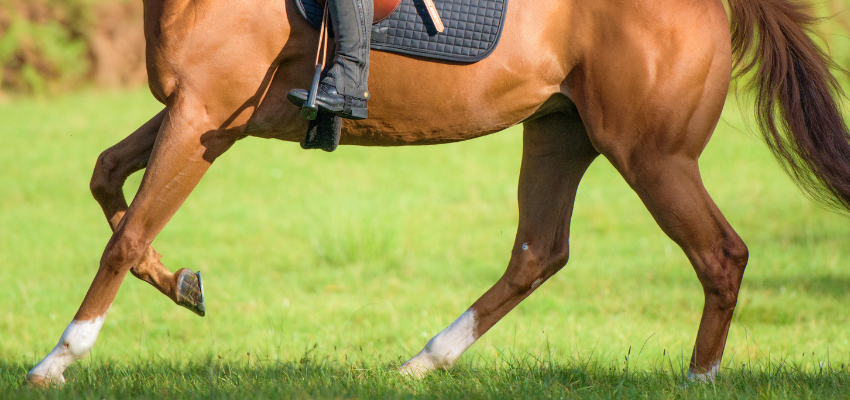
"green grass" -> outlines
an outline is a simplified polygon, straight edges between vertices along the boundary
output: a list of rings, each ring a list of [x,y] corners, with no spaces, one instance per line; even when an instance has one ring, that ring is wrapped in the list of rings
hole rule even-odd
[[[392,371],[393,364],[372,363],[368,364],[305,360],[286,362],[253,364],[228,362],[208,359],[186,365],[165,360],[147,363],[100,363],[76,369],[66,375],[75,380],[64,388],[46,391],[27,387],[5,392],[17,398],[165,398],[259,398],[278,399],[329,398],[414,398],[418,399],[475,398],[661,398],[682,399],[775,398],[846,398],[849,380],[846,371],[831,371],[805,372],[792,365],[761,368],[734,367],[729,369],[712,384],[697,384],[685,381],[682,375],[664,369],[640,370],[626,369],[622,365],[603,365],[596,363],[515,359],[511,365],[482,364],[475,368],[463,363],[450,372],[438,372],[420,381],[409,381]],[[19,371],[2,364],[0,372],[4,377],[15,376]],[[11,378],[6,384],[13,388],[20,383]]]
[[[96,156],[160,110],[147,91],[78,93],[48,101],[22,100],[0,104],[3,138],[0,159],[0,398],[231,398],[330,397],[384,398],[551,397],[605,398],[850,397],[850,221],[806,201],[755,137],[748,133],[735,102],[730,102],[718,129],[701,160],[704,180],[718,205],[749,246],[751,256],[724,357],[723,376],[713,385],[686,385],[682,379],[702,308],[702,290],[684,254],[662,233],[638,199],[604,158],[594,163],[580,187],[572,229],[570,264],[471,347],[456,369],[414,383],[399,378],[392,371],[455,318],[500,277],[507,263],[517,223],[516,186],[521,150],[521,129],[515,128],[481,139],[452,145],[402,148],[341,148],[332,154],[301,150],[297,144],[255,139],[240,141],[216,163],[154,244],[171,270],[187,267],[204,272],[208,317],[200,318],[174,304],[145,283],[128,276],[117,297],[92,355],[67,370],[68,386],[57,391],[34,391],[19,386],[26,371],[51,349],[85,295],[110,231],[87,186]],[[127,181],[126,194],[131,197],[141,178],[139,173]]]

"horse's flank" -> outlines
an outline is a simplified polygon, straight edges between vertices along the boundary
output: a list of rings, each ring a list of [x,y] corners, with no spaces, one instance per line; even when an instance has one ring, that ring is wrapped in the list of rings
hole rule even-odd
[[[545,114],[575,109],[570,97],[576,83],[586,82],[587,63],[610,63],[611,77],[598,77],[616,81],[624,70],[643,70],[644,83],[649,89],[655,80],[664,79],[654,62],[670,55],[657,53],[659,38],[681,53],[693,39],[709,42],[713,39],[695,32],[694,25],[723,22],[721,28],[705,26],[704,32],[728,32],[720,2],[692,2],[692,13],[681,13],[681,2],[676,2],[677,13],[664,12],[666,0],[649,3],[596,2],[539,0],[530,8],[517,1],[510,2],[500,44],[488,58],[473,64],[434,62],[378,51],[372,52],[370,118],[360,122],[345,122],[342,144],[389,146],[413,144],[433,144],[465,140],[489,134]],[[298,118],[298,110],[284,98],[292,87],[306,87],[312,73],[318,33],[302,18],[292,0],[280,2],[232,1],[230,6],[188,1],[146,2],[146,10],[150,84],[153,94],[166,104],[179,85],[180,95],[222,99],[221,109],[208,112],[227,113],[230,127],[244,126],[244,135],[300,141],[306,130],[306,122]],[[617,61],[626,55],[615,53],[642,41],[648,42],[645,54],[630,54],[628,63]],[[611,21],[612,14],[621,20]]]

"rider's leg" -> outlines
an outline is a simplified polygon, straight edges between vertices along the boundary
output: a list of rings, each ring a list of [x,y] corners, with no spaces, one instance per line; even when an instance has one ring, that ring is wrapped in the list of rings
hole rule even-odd
[[[317,104],[321,110],[333,113],[345,118],[362,119],[367,117],[368,82],[370,30],[374,12],[373,0],[328,0],[327,4],[335,34],[336,53],[331,68],[322,80],[317,93]],[[303,89],[295,89],[289,93],[288,99],[299,106],[307,100],[308,92]]]
[[[364,98],[368,96],[367,84],[369,65],[369,44],[371,39],[370,30],[374,12],[373,0],[332,0],[328,1],[330,15],[336,34],[336,52],[333,65],[323,80],[327,84],[335,87],[340,94]]]

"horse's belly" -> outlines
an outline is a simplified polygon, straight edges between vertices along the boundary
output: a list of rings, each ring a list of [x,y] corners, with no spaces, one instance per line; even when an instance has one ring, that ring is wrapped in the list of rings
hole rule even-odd
[[[462,141],[472,139],[490,134],[520,123],[522,119],[503,120],[499,122],[485,120],[469,119],[452,120],[433,115],[423,115],[413,119],[386,118],[370,110],[370,118],[359,121],[344,120],[340,144],[347,145],[374,146],[393,146],[438,144]],[[287,123],[259,126],[249,126],[244,133],[249,136],[280,139],[285,141],[300,142],[307,132],[307,122],[295,116]]]
[[[553,111],[557,108],[566,108],[569,101],[557,93],[558,86],[545,82],[533,75],[509,74],[502,70],[490,70],[485,65],[450,65],[427,62],[374,52],[370,81],[369,119],[359,121],[344,121],[341,143],[370,146],[424,145],[462,141],[487,135],[517,124],[537,113]],[[266,124],[255,123],[245,131],[251,136],[272,137],[290,141],[300,141],[306,133],[308,123],[300,118],[298,108],[284,100],[276,108],[276,115]],[[549,101],[554,95],[562,101]]]

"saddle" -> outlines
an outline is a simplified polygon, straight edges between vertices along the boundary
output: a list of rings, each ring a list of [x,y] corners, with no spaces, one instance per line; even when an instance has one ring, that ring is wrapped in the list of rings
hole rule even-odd
[[[507,8],[507,0],[433,0],[436,10],[446,27],[441,33],[433,23],[424,0],[374,0],[375,16],[371,34],[371,49],[391,52],[433,59],[465,63],[472,63],[482,60],[492,53],[499,41]],[[319,28],[322,20],[324,0],[295,0],[300,12],[314,27]]]
[[[373,24],[382,21],[391,15],[398,7],[402,0],[373,0],[374,11]],[[326,0],[315,0],[322,8],[326,5]],[[303,8],[299,0],[299,8],[302,7],[301,11],[302,15],[304,15]]]
[[[482,60],[492,53],[498,43],[504,22],[508,0],[431,0],[374,0],[374,18],[371,30],[371,49],[391,52],[431,59],[465,63],[472,63]],[[342,124],[341,118],[327,113],[317,113],[311,118],[306,135],[300,146],[305,149],[320,149],[330,152],[335,150],[339,143]],[[325,0],[295,0],[299,10],[314,28],[320,29],[323,17]],[[317,69],[314,79],[314,87],[321,71]],[[428,2],[433,7],[429,11]]]

